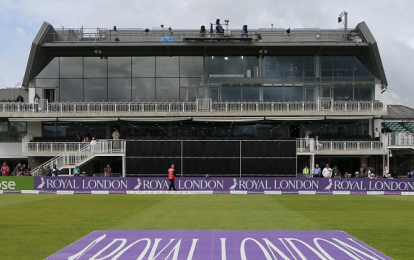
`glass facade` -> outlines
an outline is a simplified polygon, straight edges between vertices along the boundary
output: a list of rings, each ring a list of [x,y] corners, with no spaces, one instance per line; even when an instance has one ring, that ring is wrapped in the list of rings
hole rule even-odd
[[[332,99],[340,101],[347,100],[374,100],[374,77],[358,58],[351,56],[319,56],[303,55],[293,56],[182,56],[114,57],[101,58],[97,57],[56,57],[36,76],[36,91],[41,97],[46,89],[55,89],[55,100],[59,102],[98,102],[107,101],[111,102],[134,101],[194,101],[198,98],[211,98],[215,101],[290,101],[315,100],[319,97]]]
[[[22,141],[22,138],[26,135],[27,131],[27,127],[26,122],[0,122],[0,142],[18,142]]]
[[[75,138],[76,133],[94,136],[98,139],[110,139],[114,128],[120,129],[121,138],[178,138],[182,137],[189,138],[194,137],[198,138],[209,137],[232,138],[297,138],[304,137],[305,129],[307,128],[312,131],[313,135],[318,135],[322,140],[337,137],[364,137],[369,138],[370,133],[368,120],[327,120],[323,121],[297,121],[293,122],[279,121],[234,122],[196,122],[192,121],[170,122],[127,122],[123,121],[107,122],[43,122],[43,131],[42,136],[47,137],[56,137]]]

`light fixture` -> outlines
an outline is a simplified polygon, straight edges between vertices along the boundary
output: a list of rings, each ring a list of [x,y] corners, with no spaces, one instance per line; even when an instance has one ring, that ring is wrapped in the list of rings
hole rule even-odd
[[[162,28],[164,28],[164,25],[162,24],[159,26]]]
[[[148,27],[147,29],[146,27],[145,32],[148,33],[149,31]]]
[[[117,27],[115,25],[113,28],[114,31],[117,31]]]
[[[347,13],[348,12],[344,11],[338,16],[338,23],[341,23],[343,21],[342,18],[343,16],[344,18],[344,30],[346,34],[347,32]]]
[[[289,27],[286,31],[287,34],[290,34],[291,30]]]

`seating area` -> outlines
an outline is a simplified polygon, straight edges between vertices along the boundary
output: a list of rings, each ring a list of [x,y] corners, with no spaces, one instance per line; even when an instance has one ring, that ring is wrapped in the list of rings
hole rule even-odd
[[[69,136],[70,137],[62,136],[36,136],[38,137],[34,137],[32,141],[31,139],[31,142],[76,142],[76,141],[75,137]]]
[[[374,139],[369,135],[339,135],[335,134],[335,135],[324,134],[324,135],[319,136],[319,141],[371,141]]]
[[[385,125],[387,129],[387,132],[403,132],[410,131],[402,124],[404,123],[392,122],[385,122]]]

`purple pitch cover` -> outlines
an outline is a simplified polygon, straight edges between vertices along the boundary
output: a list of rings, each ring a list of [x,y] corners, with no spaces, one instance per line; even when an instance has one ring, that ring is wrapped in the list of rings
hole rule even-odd
[[[375,259],[391,259],[375,249],[342,231],[293,231],[271,230],[260,231],[212,230],[107,230],[93,232],[49,257],[48,260],[61,259],[75,260],[94,259],[204,259],[220,260],[247,259]]]

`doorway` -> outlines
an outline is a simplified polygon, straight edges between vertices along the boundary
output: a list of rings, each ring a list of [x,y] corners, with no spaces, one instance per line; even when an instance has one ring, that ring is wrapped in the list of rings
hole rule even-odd
[[[49,102],[47,103],[51,103],[55,102],[55,90],[53,89],[44,89],[44,99],[45,99]]]

